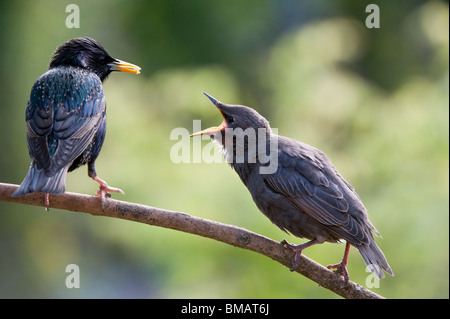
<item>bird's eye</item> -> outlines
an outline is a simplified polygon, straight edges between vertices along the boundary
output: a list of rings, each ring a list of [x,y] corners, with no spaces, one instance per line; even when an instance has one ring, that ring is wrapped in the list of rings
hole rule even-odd
[[[104,55],[100,55],[98,58],[100,62],[103,62],[105,60],[105,56]]]
[[[228,116],[227,118],[227,122],[231,124],[232,123],[234,122],[234,118],[232,116]]]

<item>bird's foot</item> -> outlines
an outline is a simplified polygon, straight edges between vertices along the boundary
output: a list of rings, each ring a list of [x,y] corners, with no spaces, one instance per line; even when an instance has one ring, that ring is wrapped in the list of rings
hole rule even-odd
[[[108,184],[97,176],[93,179],[96,181],[100,184],[99,188],[96,194],[96,196],[100,197],[102,204],[102,208],[103,206],[103,204],[106,197],[111,197],[110,192],[114,192],[118,193],[125,194],[124,191],[118,188],[116,188],[108,186]]]
[[[319,243],[317,240],[313,240],[309,242],[303,244],[297,245],[289,244],[284,238],[281,242],[282,245],[290,249],[295,252],[294,263],[293,267],[289,270],[291,271],[295,271],[299,264],[301,255],[303,250],[306,248]]]
[[[49,211],[49,204],[50,206],[49,199],[49,194],[47,193],[45,194],[44,195],[44,206],[46,211]]]
[[[342,260],[340,263],[332,265],[328,265],[327,268],[330,269],[338,269],[338,273],[340,272],[344,278],[346,285],[349,281],[349,275],[347,269],[348,259],[350,247],[350,243],[348,241],[346,244],[344,255]]]
[[[332,265],[328,265],[327,268],[331,270],[332,269],[338,269],[337,272],[337,273],[341,273],[344,278],[346,285],[349,281],[349,275],[346,266],[347,266],[345,262],[344,264],[344,261],[341,261],[340,263]]]
[[[293,267],[289,269],[291,270],[289,271],[295,271],[299,264],[300,258],[302,251],[302,249],[298,249],[298,246],[302,246],[300,245],[295,245],[289,244],[284,238],[281,242],[282,245],[290,249],[295,252],[294,263]]]

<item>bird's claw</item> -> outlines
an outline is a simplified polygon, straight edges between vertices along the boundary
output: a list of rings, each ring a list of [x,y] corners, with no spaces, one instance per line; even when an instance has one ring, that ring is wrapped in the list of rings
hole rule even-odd
[[[118,188],[108,186],[106,182],[102,180],[98,177],[97,177],[93,180],[97,181],[100,185],[96,195],[98,197],[102,200],[101,201],[102,208],[104,208],[104,204],[105,198],[110,198],[111,196],[110,192],[125,194],[126,193],[122,190]]]
[[[289,244],[284,238],[280,243],[285,247],[289,248],[290,249],[295,252],[294,261],[293,267],[291,268],[290,269],[291,272],[295,271],[299,265],[301,253],[302,253],[302,249],[298,250],[298,245]]]
[[[298,266],[300,261],[300,257],[302,253],[303,250],[309,247],[324,242],[319,240],[315,239],[308,242],[302,244],[296,245],[290,244],[285,240],[282,241],[281,244],[295,252],[294,263],[293,267],[289,270],[294,271]]]
[[[47,193],[45,194],[44,195],[44,201],[45,211],[49,211],[50,202],[49,201],[49,194]]]
[[[289,244],[284,238],[280,243],[281,244],[285,247],[292,249],[294,249],[296,245]]]
[[[349,282],[349,275],[344,262],[339,262],[341,263],[330,265],[328,265],[327,268],[331,270],[332,269],[337,269],[336,273],[337,273],[343,276],[346,284]]]
[[[105,183],[104,185],[100,185],[100,186],[96,194],[96,196],[104,198],[107,197],[111,197],[111,196],[110,192],[114,192],[124,194],[126,193],[122,190],[118,188],[110,187]]]

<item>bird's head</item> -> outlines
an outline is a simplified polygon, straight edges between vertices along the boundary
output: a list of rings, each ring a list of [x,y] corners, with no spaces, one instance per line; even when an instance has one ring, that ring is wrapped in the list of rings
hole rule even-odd
[[[64,66],[70,66],[83,68],[95,73],[102,81],[113,71],[128,72],[138,74],[140,73],[140,67],[135,65],[112,57],[98,42],[91,38],[85,37],[72,39],[59,46],[55,51],[49,66],[50,69],[55,67]]]
[[[219,126],[209,128],[191,135],[192,136],[207,135],[224,147],[226,147],[228,142],[230,142],[232,146],[238,140],[250,142],[254,137],[256,142],[257,135],[262,132],[267,135],[271,134],[269,123],[266,119],[253,109],[249,107],[241,105],[233,105],[225,104],[217,100],[208,94],[204,93],[216,107],[223,117],[223,121]],[[243,139],[244,135],[246,136],[247,140]],[[242,140],[238,138],[242,136]]]

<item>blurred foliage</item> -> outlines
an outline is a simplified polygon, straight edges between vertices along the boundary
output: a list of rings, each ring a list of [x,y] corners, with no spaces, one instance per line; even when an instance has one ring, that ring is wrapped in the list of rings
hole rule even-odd
[[[114,198],[188,213],[193,215],[243,227],[280,241],[303,242],[278,230],[258,210],[236,174],[225,164],[185,163],[175,164],[170,159],[170,149],[177,142],[169,139],[171,131],[179,127],[192,131],[192,120],[201,119],[203,128],[220,123],[220,116],[200,92],[207,92],[225,102],[252,106],[267,118],[279,133],[313,145],[327,153],[341,173],[354,185],[369,211],[371,220],[384,237],[377,239],[397,276],[382,280],[374,291],[389,298],[449,298],[449,14],[448,1],[378,1],[381,13],[381,29],[367,29],[364,24],[366,2],[349,0],[329,1],[275,1],[271,0],[229,1],[143,1],[70,1],[80,6],[81,28],[68,30],[65,25],[67,2],[52,0],[30,1],[0,1],[0,94],[2,101],[0,108],[0,181],[19,184],[30,166],[25,138],[24,110],[32,84],[46,70],[54,48],[71,37],[88,36],[95,38],[115,57],[140,65],[142,75],[114,74],[104,84],[108,105],[108,134],[96,166],[100,176],[126,192],[125,196],[114,194]],[[47,213],[41,208],[0,202],[0,297],[49,298],[337,298],[334,294],[262,256],[213,241],[183,233],[124,221],[54,210]],[[325,244],[308,249],[305,254],[324,265],[340,261],[344,245]],[[97,188],[84,167],[67,176],[67,191],[94,194]],[[368,274],[358,252],[352,248],[349,265],[350,279],[364,285]],[[81,268],[81,289],[67,289],[65,267],[73,262]]]

